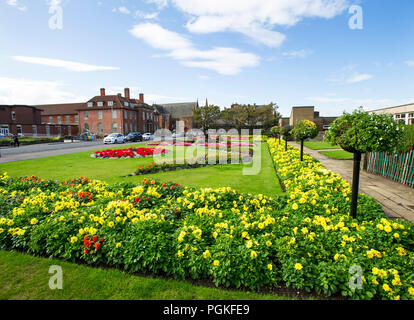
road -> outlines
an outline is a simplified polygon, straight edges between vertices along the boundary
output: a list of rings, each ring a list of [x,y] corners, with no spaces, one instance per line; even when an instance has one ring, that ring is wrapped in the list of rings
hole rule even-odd
[[[90,141],[88,142],[74,142],[60,143],[40,144],[21,146],[18,148],[0,148],[0,163],[14,162],[18,161],[34,159],[52,156],[68,154],[103,148],[107,147],[110,148],[110,145],[104,145],[102,141]],[[128,143],[129,146],[132,143]]]

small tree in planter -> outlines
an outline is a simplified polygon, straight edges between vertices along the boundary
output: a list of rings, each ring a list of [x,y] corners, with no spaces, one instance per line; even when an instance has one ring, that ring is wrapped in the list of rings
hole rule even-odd
[[[283,135],[285,142],[285,151],[287,151],[288,140],[291,139],[291,132],[293,128],[292,126],[285,126],[281,128],[280,129],[280,134]]]
[[[271,128],[270,131],[273,137],[276,138],[278,137],[279,139],[279,145],[280,143],[280,132],[282,128],[278,126],[275,126]]]
[[[303,161],[303,154],[304,140],[309,139],[315,138],[318,135],[319,131],[315,123],[311,121],[307,120],[302,120],[304,121],[298,121],[292,131],[292,135],[301,141],[301,161]]]
[[[376,152],[393,151],[397,146],[403,135],[403,125],[396,122],[390,115],[384,114],[380,115],[376,114],[370,114],[364,111],[361,107],[350,114],[345,112],[342,116],[334,121],[331,125],[330,129],[325,136],[326,141],[337,144],[343,149],[354,154],[353,183],[352,188],[351,216],[356,219],[359,184],[360,165],[362,153],[371,152]]]

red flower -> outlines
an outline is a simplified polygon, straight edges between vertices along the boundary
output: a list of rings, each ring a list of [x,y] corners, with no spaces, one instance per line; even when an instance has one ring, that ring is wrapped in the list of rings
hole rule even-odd
[[[92,239],[93,242],[96,242],[98,238],[97,236],[94,236]]]
[[[105,240],[106,239],[102,238],[101,237],[100,242],[104,242]]]
[[[97,249],[98,251],[101,247],[101,244],[99,242],[95,244],[96,251]]]
[[[88,254],[88,250],[84,250],[84,254],[87,255]]]

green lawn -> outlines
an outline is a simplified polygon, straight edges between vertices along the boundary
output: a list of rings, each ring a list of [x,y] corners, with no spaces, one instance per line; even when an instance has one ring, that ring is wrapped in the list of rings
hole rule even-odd
[[[336,145],[333,145],[327,142],[317,141],[306,141],[305,143],[304,141],[304,146],[314,150],[333,149],[340,149],[340,147]]]
[[[130,159],[94,159],[89,156],[95,151],[90,151],[31,160],[0,164],[0,172],[7,172],[10,177],[30,176],[34,175],[44,179],[65,180],[85,176],[91,179],[97,179],[112,183],[130,181],[140,183],[144,177],[169,182],[175,182],[186,186],[199,187],[231,187],[241,192],[258,194],[260,193],[271,196],[282,192],[272,165],[270,155],[265,143],[255,148],[261,148],[262,160],[261,170],[258,175],[250,176],[242,174],[243,168],[251,166],[251,164],[220,165],[195,169],[180,170],[140,176],[126,177],[126,175],[135,172],[139,166],[146,165],[152,163],[152,158]],[[98,150],[114,148],[109,146]],[[126,148],[131,146],[122,146],[116,148]]]
[[[348,160],[353,159],[353,154],[349,152],[342,150],[337,150],[333,151],[320,151],[318,152],[329,157],[330,158],[341,160]]]
[[[272,294],[262,294],[237,290],[226,290],[209,287],[194,285],[188,282],[151,277],[138,276],[124,273],[118,270],[93,268],[60,261],[34,257],[20,253],[0,251],[0,299],[23,300],[27,299],[36,300],[71,300],[75,299],[84,300],[107,300],[111,299],[122,300],[244,300],[279,300],[288,298]],[[63,276],[63,290],[51,290],[48,285],[51,275],[48,268],[53,265],[62,266]]]
[[[242,299],[246,300],[257,299],[286,299],[276,295],[265,295],[240,291],[232,291],[193,285],[188,282],[138,276],[127,274],[117,270],[93,268],[59,261],[33,257],[23,254],[0,251],[0,299],[189,299]],[[128,173],[133,173],[139,166],[151,163],[152,158],[136,159],[95,159],[90,157],[92,151],[10,163],[0,164],[0,172],[8,172],[9,176],[15,177],[36,175],[41,178],[63,180],[84,176],[105,181],[109,183],[128,181],[140,182],[144,177],[166,181],[173,181],[186,186],[203,187],[219,187],[228,186],[246,193],[260,193],[271,196],[282,192],[275,173],[267,146],[264,143],[256,147],[261,149],[261,169],[258,175],[250,176],[242,174],[242,168],[252,166],[247,164],[225,165],[175,171],[141,176],[125,177]],[[59,265],[63,267],[64,279],[64,290],[50,290],[48,286],[49,277],[48,270],[50,265]],[[114,148],[110,146],[98,150]],[[116,148],[124,148],[130,146],[122,146]]]

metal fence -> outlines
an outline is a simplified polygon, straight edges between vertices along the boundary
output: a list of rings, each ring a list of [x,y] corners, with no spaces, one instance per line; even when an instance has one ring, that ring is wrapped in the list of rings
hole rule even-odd
[[[391,153],[387,152],[373,153],[368,153],[366,156],[366,170],[369,172],[382,175],[391,179],[407,185],[414,188],[414,150],[407,153]]]

